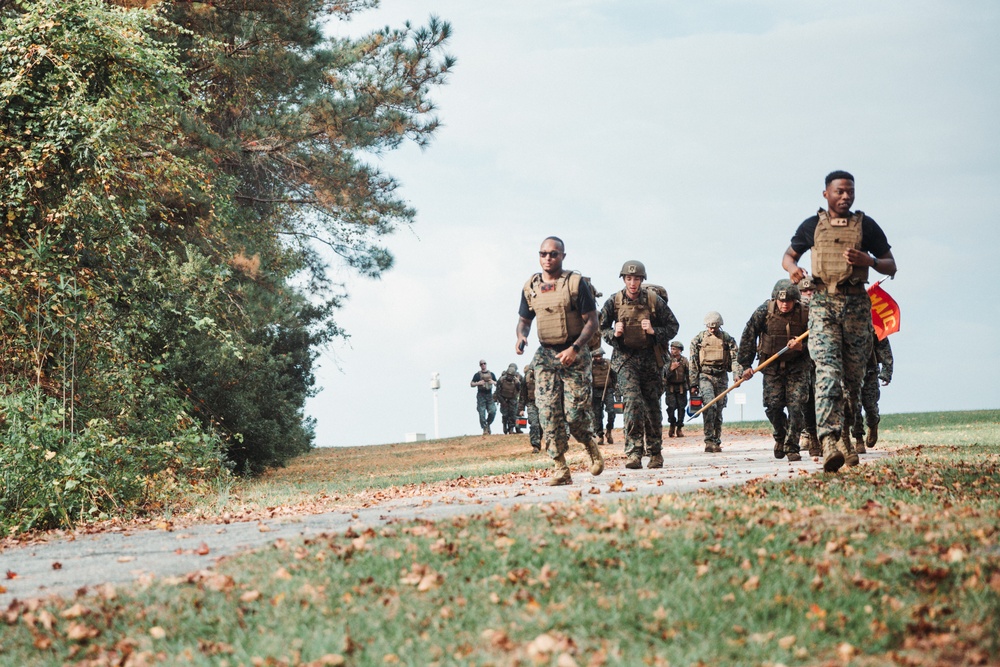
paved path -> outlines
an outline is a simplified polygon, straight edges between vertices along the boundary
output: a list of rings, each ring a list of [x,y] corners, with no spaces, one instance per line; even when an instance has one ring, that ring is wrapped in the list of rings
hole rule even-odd
[[[0,607],[6,607],[10,600],[73,594],[77,589],[108,583],[124,586],[141,577],[176,576],[212,567],[217,559],[269,545],[279,538],[289,540],[344,530],[358,524],[374,527],[395,521],[419,518],[432,520],[482,512],[498,505],[530,504],[581,499],[615,500],[638,494],[686,493],[697,489],[739,484],[758,477],[782,482],[803,474],[821,473],[821,464],[807,458],[797,464],[773,458],[771,438],[755,436],[726,441],[724,453],[706,454],[694,438],[680,446],[671,441],[664,451],[665,467],[660,470],[625,470],[620,464],[597,477],[575,471],[572,486],[545,487],[546,478],[517,484],[456,489],[428,497],[394,500],[369,508],[240,523],[199,525],[176,531],[152,530],[100,534],[11,549],[0,554],[0,582],[8,591],[0,595]],[[862,465],[873,465],[888,454],[883,449],[861,456]],[[611,488],[620,478],[623,489],[614,493]],[[3,579],[1,573],[17,573],[15,578]]]

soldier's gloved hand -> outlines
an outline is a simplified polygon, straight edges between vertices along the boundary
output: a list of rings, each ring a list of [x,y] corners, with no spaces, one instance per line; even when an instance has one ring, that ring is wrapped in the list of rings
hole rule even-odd
[[[891,382],[890,378],[884,376],[880,376],[879,379],[882,385],[882,386],[886,386]]]

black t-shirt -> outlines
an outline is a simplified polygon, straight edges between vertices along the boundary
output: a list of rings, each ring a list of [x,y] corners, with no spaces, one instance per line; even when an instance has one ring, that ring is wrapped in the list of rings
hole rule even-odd
[[[596,302],[592,292],[587,285],[585,281],[581,280],[581,287],[578,294],[576,305],[576,309],[579,313],[584,314],[591,312],[596,312]],[[518,314],[526,319],[531,320],[535,317],[535,313],[529,309],[523,288],[522,290]]]
[[[862,219],[862,231],[861,250],[868,252],[876,258],[883,257],[891,248],[883,231],[873,219],[866,215]],[[819,221],[818,215],[814,215],[802,222],[791,239],[791,248],[801,256],[814,245],[814,233]]]
[[[483,393],[488,394],[492,392],[492,386],[478,386],[477,389],[479,393]],[[481,372],[476,372],[473,377],[472,382],[478,382],[484,378]],[[488,371],[488,374],[494,383],[496,383],[497,378],[492,372]]]

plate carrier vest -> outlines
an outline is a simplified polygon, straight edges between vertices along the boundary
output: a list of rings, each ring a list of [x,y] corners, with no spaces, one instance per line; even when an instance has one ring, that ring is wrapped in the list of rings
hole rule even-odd
[[[581,274],[565,269],[552,288],[542,291],[543,280],[541,272],[534,274],[525,284],[523,290],[528,307],[536,315],[538,338],[543,345],[563,345],[574,342],[582,331],[584,324],[582,316],[576,309],[576,304],[579,294],[579,287],[582,280]]]
[[[764,361],[783,349],[791,339],[796,337],[808,330],[808,307],[800,303],[796,303],[790,312],[783,314],[778,310],[777,300],[772,299],[767,302],[767,313],[765,329],[761,335],[758,347],[758,359]],[[793,362],[804,355],[804,350],[789,350],[780,358],[780,362]],[[774,366],[769,366],[764,372],[770,370]]]
[[[610,373],[610,363],[606,358],[592,358],[592,385],[594,389],[603,390],[607,385]]]
[[[498,391],[501,397],[508,399],[513,398],[517,395],[518,387],[518,382],[517,377],[504,372],[498,381]]]
[[[624,324],[622,343],[625,347],[635,350],[640,350],[652,346],[654,350],[658,367],[662,368],[668,353],[665,349],[651,341],[651,337],[641,328],[641,320],[646,319],[654,320],[656,316],[657,296],[668,302],[668,293],[662,286],[651,284],[642,284],[635,300],[630,302],[626,302],[623,289],[615,293],[615,304],[616,320]]]
[[[676,369],[667,371],[665,379],[668,385],[677,385],[686,387],[688,380],[688,372],[687,365],[683,361],[683,357],[678,359],[679,363]],[[671,357],[665,361],[672,364],[673,361],[673,357]]]
[[[845,282],[863,286],[868,280],[868,267],[848,264],[842,253],[848,248],[861,249],[863,212],[859,211],[852,214],[850,218],[830,218],[827,212],[821,209],[817,213],[819,220],[814,233],[814,244],[811,249],[811,258],[812,274],[823,283],[822,287],[831,294],[838,294],[838,287]]]
[[[728,370],[731,366],[731,360],[730,351],[721,336],[707,334],[702,339],[699,352],[699,358],[700,364],[703,369],[707,368],[713,370]]]

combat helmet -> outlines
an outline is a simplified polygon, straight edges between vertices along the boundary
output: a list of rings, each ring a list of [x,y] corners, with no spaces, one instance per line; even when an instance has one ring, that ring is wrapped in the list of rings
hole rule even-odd
[[[704,322],[705,326],[716,326],[720,327],[724,325],[723,319],[720,313],[716,311],[711,311],[705,315]]]
[[[641,277],[644,281],[647,277],[645,267],[643,263],[637,260],[629,260],[624,263],[620,273],[620,277],[632,275]]]
[[[801,295],[798,287],[790,279],[781,279],[776,282],[772,291],[771,298],[781,301],[798,301]]]
[[[678,340],[673,340],[669,345],[670,348],[676,348],[681,350],[682,351],[684,350],[684,346],[683,343]]]
[[[517,364],[515,363],[511,363],[508,367],[508,372],[513,373],[517,371]]]
[[[815,286],[811,277],[806,275],[805,277],[801,279],[798,285],[800,292],[805,291],[815,291]]]

